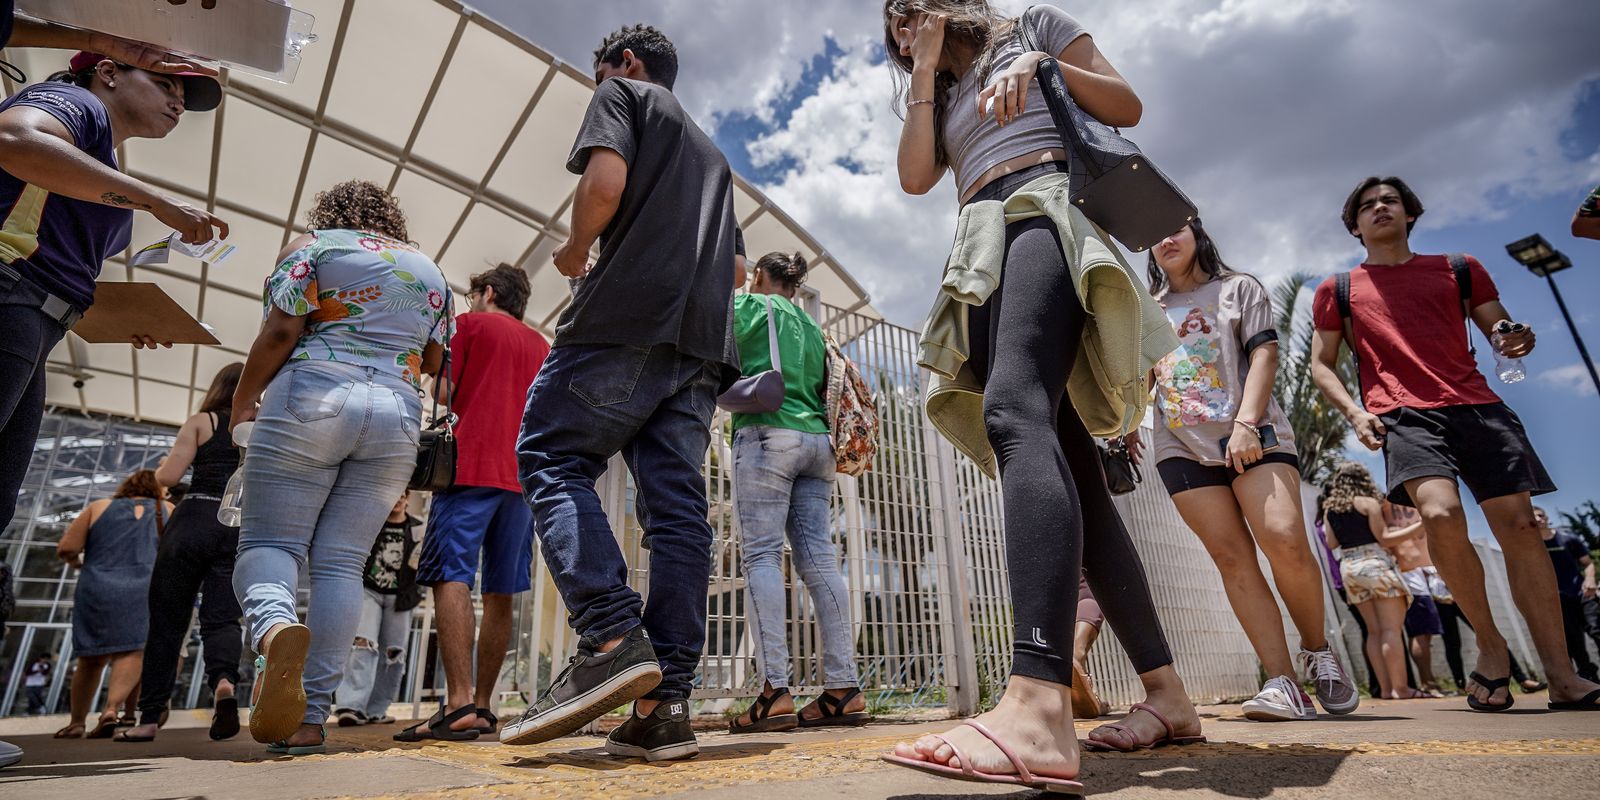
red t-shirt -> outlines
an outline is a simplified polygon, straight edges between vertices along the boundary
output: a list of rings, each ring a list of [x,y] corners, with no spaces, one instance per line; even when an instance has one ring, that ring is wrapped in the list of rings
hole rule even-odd
[[[456,484],[464,486],[488,487],[520,492],[515,449],[528,391],[551,348],[542,334],[506,314],[491,312],[471,312],[455,317],[455,331],[451,340],[453,395],[451,408],[461,418],[457,425],[458,453]]]
[[[1351,272],[1350,301],[1355,352],[1359,362],[1364,408],[1375,415],[1403,407],[1422,409],[1500,402],[1471,356],[1458,285],[1445,255],[1416,255],[1406,263],[1395,265],[1362,265]],[[1316,288],[1312,320],[1319,331],[1343,331],[1333,276]],[[1470,256],[1466,258],[1472,278],[1471,308],[1499,299],[1497,289],[1481,263]]]

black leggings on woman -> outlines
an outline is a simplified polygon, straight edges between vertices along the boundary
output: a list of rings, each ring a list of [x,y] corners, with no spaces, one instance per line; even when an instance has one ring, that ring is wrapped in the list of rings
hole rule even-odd
[[[1113,629],[1139,674],[1173,663],[1153,605],[1141,561],[1107,490],[1095,442],[1064,394],[1086,318],[1068,270],[1057,231],[1047,216],[1013,223],[1007,227],[1007,251],[1001,284],[984,306],[972,310],[969,320],[972,367],[985,386],[984,415],[988,438],[998,456],[1004,502],[1007,563],[1014,618],[1014,658],[1012,673],[1070,686],[1080,566]],[[1008,184],[1037,177],[1023,173],[996,183]]]

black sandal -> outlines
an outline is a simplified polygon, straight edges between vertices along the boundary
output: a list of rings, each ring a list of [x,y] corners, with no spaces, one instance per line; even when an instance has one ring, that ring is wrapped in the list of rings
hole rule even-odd
[[[825,727],[856,727],[868,724],[874,720],[871,714],[865,711],[845,713],[844,710],[852,700],[862,694],[859,688],[852,688],[844,697],[838,698],[825,692],[819,695],[815,702],[823,715],[814,719],[801,717],[799,723],[800,727],[810,728]]]
[[[446,715],[443,707],[428,720],[415,724],[393,735],[393,739],[398,742],[418,742],[430,740],[451,741],[467,741],[476,740],[480,734],[477,727],[461,730],[452,730],[449,725],[469,715],[474,715],[478,713],[474,705],[468,704]]]
[[[1498,704],[1480,701],[1469,692],[1467,696],[1467,703],[1472,710],[1487,713],[1496,713],[1506,711],[1514,705],[1514,697],[1508,688],[1510,681],[1510,676],[1492,680],[1475,671],[1468,676],[1470,681],[1488,690],[1491,696],[1496,691],[1502,688],[1507,688],[1507,697],[1505,702]]]
[[[1553,701],[1548,703],[1548,709],[1555,711],[1600,711],[1600,688],[1589,693],[1579,700],[1573,701]]]
[[[498,732],[500,721],[498,717],[491,711],[481,708],[476,709],[479,723],[478,728],[480,735],[493,735]]]
[[[772,708],[778,700],[789,695],[788,688],[776,688],[771,695],[759,695],[749,708],[752,723],[741,726],[737,718],[730,722],[729,731],[734,734],[747,733],[778,732],[792,730],[801,724],[797,715],[793,713],[774,716],[770,715]]]

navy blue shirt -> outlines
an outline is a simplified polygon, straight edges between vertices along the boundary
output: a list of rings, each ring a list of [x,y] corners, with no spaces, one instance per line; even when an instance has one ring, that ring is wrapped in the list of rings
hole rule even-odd
[[[84,310],[92,304],[96,280],[106,259],[129,246],[133,221],[133,211],[50,194],[0,169],[0,263],[9,264],[28,279]],[[18,104],[48,111],[70,131],[77,147],[110,168],[118,170],[111,127],[105,105],[88,90],[65,83],[50,82],[31,85],[0,104],[0,113]]]
[[[1583,577],[1582,559],[1590,554],[1580,538],[1558,531],[1553,538],[1545,542],[1549,554],[1556,574],[1556,581],[1559,594],[1570,597],[1581,596]]]

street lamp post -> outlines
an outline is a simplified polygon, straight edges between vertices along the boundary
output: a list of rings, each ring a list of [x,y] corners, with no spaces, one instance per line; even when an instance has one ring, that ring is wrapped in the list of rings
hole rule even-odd
[[[1572,263],[1566,255],[1555,249],[1540,234],[1535,234],[1506,246],[1508,254],[1535,275],[1545,278],[1568,326],[1581,358],[1598,392],[1600,392],[1600,377],[1553,277],[1554,273],[1571,267]]]

